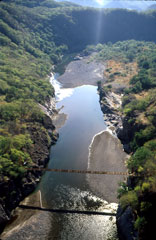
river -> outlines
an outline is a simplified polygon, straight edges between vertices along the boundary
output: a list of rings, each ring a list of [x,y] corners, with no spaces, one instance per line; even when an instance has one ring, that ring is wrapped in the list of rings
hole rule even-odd
[[[88,169],[88,164],[89,146],[94,136],[98,133],[106,129],[99,103],[99,97],[97,93],[97,87],[89,85],[80,86],[73,89],[62,89],[62,91],[58,88],[59,83],[54,80],[53,84],[56,90],[56,98],[58,98],[57,107],[59,109],[61,108],[60,114],[63,113],[68,117],[65,123],[59,130],[59,139],[56,145],[51,148],[51,159],[48,166],[50,168],[56,168],[86,170]],[[102,199],[93,194],[86,179],[86,176],[82,174],[58,173],[46,173],[43,177],[40,185],[40,189],[42,193],[43,204],[45,207],[57,209],[88,210],[112,212],[116,209],[116,204],[110,205]],[[55,213],[55,221],[57,224],[58,231],[52,227],[47,239],[105,239],[106,237],[106,227],[109,228],[108,219],[115,220],[110,216],[98,216],[74,214],[59,215]]]
[[[55,239],[62,240],[71,240],[75,239],[87,240],[91,239],[106,240],[118,239],[115,222],[116,218],[111,213],[116,213],[117,203],[112,203],[108,197],[109,193],[107,188],[107,195],[106,197],[103,185],[110,185],[103,177],[98,178],[93,175],[88,176],[83,174],[57,173],[46,172],[43,176],[38,188],[41,192],[42,204],[44,208],[68,210],[72,210],[76,213],[55,213],[38,211],[23,222],[19,221],[16,227],[10,229],[4,233],[2,240],[24,240],[28,239],[45,240],[51,240]],[[60,118],[64,115],[64,124],[58,128],[59,136],[58,142],[51,147],[50,160],[48,166],[50,168],[72,169],[83,170],[91,169],[96,164],[90,165],[90,149],[94,141],[99,134],[105,134],[106,128],[99,102],[99,97],[96,86],[92,85],[84,85],[73,88],[62,88],[61,84],[57,81],[57,74],[50,79],[55,88],[56,98],[56,107],[59,111]],[[110,145],[116,146],[123,152],[121,146],[116,138],[107,132],[111,141],[109,140]],[[94,211],[108,213],[105,215],[81,214],[77,211]],[[97,170],[106,170],[100,168],[100,163]],[[112,196],[117,195],[116,190]],[[35,201],[33,198],[33,205],[35,205]],[[107,152],[112,150],[107,148]],[[123,160],[121,165],[125,165]],[[92,156],[92,161],[95,162]]]

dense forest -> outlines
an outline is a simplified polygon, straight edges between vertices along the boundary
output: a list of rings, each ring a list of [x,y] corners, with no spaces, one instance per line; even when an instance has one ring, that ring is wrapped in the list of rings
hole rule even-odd
[[[45,135],[47,143],[50,145],[50,138],[45,125],[46,117],[39,106],[42,105],[48,108],[51,99],[54,95],[54,90],[49,81],[48,75],[52,69],[52,67],[61,61],[63,55],[84,50],[88,45],[102,43],[97,45],[98,59],[103,60],[114,57],[122,59],[120,61],[130,62],[137,61],[139,68],[138,74],[131,79],[129,87],[125,91],[123,101],[123,112],[128,122],[135,130],[130,140],[131,151],[134,153],[128,163],[129,171],[134,173],[138,176],[133,178],[133,185],[129,188],[123,184],[123,192],[120,191],[120,200],[123,208],[130,204],[136,215],[136,226],[140,231],[140,239],[143,239],[142,229],[148,228],[152,223],[149,219],[152,211],[152,207],[155,197],[155,150],[156,152],[155,141],[156,130],[155,121],[155,89],[156,83],[155,79],[156,75],[155,69],[156,65],[156,48],[154,43],[150,42],[147,43],[142,41],[151,41],[156,42],[156,11],[141,13],[121,9],[103,10],[88,8],[83,8],[77,5],[69,3],[58,3],[52,0],[5,0],[0,2],[0,125],[0,187],[4,187],[2,183],[8,184],[11,181],[18,182],[23,180],[27,173],[26,168],[33,164],[32,153],[35,146],[34,139],[31,132],[31,128],[36,129],[39,135]],[[0,202],[5,210],[13,207],[9,204],[16,194],[13,190],[6,198],[5,191],[0,191]],[[134,39],[140,42],[122,42],[122,40]],[[88,47],[86,51],[92,51],[92,47]]]

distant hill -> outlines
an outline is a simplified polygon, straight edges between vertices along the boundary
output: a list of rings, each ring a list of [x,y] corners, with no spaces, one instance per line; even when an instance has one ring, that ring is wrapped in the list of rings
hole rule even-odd
[[[104,1],[101,4],[99,0],[68,0],[68,2],[72,2],[73,3],[78,4],[82,6],[98,7],[107,8],[122,8],[134,10],[140,11],[145,10],[151,5],[151,1],[111,1],[111,0]],[[66,0],[55,0],[58,2],[67,2]]]
[[[83,6],[98,7],[99,7],[99,5],[96,0],[55,0],[58,2],[69,2],[77,4]]]
[[[18,21],[19,27],[22,23],[22,27],[32,35],[30,38],[35,40],[30,42],[31,46],[44,49],[45,53],[53,56],[52,59],[57,57],[53,55],[59,50],[54,51],[54,44],[57,47],[64,45],[66,45],[69,51],[79,51],[85,48],[89,44],[104,43],[109,41],[113,42],[131,39],[150,41],[156,41],[155,28],[156,30],[156,18],[155,13],[149,14],[123,9],[114,9],[110,10],[104,9],[100,11],[94,8],[85,8],[77,6],[74,2],[86,4],[90,2],[90,4],[98,3],[94,0],[70,0],[72,3],[65,1],[60,2],[52,0],[3,0],[1,4],[3,8],[1,12],[1,19],[10,26],[16,29],[17,23],[10,19],[9,15],[13,8],[16,9],[16,17],[15,21]],[[3,33],[10,37],[10,33],[6,31],[7,25],[4,30],[4,26],[0,26],[0,32],[3,31]],[[109,6],[115,7],[115,4],[124,2],[109,1]],[[32,34],[32,31],[36,32],[42,36],[42,41],[37,36]],[[20,32],[20,42],[23,43],[23,36]],[[12,33],[11,39],[17,38],[17,35]],[[42,43],[43,39],[46,43],[44,47]],[[9,3],[6,8],[3,3]],[[8,13],[6,16],[6,9]]]

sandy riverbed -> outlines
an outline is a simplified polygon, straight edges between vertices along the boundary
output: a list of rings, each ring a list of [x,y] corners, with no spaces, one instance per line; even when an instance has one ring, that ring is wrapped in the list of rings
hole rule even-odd
[[[89,170],[109,171],[126,172],[125,161],[127,160],[128,156],[123,150],[122,146],[119,140],[108,131],[103,131],[103,132],[96,135],[93,140],[90,146],[90,151],[88,167]],[[124,176],[108,175],[88,175],[87,178],[88,183],[90,187],[93,192],[98,194],[98,196],[103,197],[106,201],[111,202],[117,202],[117,190],[119,186],[118,183],[124,180],[125,178]]]
[[[34,235],[36,240],[41,238],[45,239],[45,237],[51,225],[51,221],[49,220],[49,216],[47,212],[41,212],[37,210],[23,209],[19,207],[17,207],[14,211],[14,216],[12,220],[12,223],[7,225],[0,239],[3,240],[18,240],[25,239],[30,240],[34,239]],[[40,196],[39,192],[37,192],[33,194],[24,199],[20,204],[20,205],[33,206],[40,207]],[[38,234],[36,234],[36,229],[38,229]]]
[[[66,69],[65,73],[58,78],[58,81],[62,83],[64,88],[73,88],[78,86],[87,85],[97,85],[97,81],[101,81],[103,83],[105,82],[104,73],[105,66],[103,63],[97,62],[94,60],[92,61],[90,56],[89,56],[79,60],[73,61],[70,63],[68,65]]]

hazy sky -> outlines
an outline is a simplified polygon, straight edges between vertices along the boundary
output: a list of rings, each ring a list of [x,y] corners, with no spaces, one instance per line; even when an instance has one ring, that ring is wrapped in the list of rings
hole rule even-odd
[[[119,7],[130,8],[135,9],[135,5],[137,9],[144,9],[153,4],[156,3],[156,1],[147,1],[141,0],[137,1],[133,0],[55,0],[58,1],[68,1],[72,2],[85,6],[103,7],[115,7],[113,8]]]
[[[105,4],[104,3],[104,0],[96,0],[94,1],[101,5]]]

